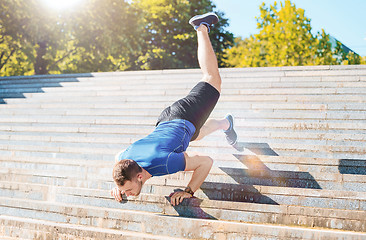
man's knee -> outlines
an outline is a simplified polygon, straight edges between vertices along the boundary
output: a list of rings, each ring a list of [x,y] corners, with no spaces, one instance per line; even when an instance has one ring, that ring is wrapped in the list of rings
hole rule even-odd
[[[204,75],[202,81],[208,82],[210,84],[214,87],[220,92],[221,92],[221,81],[222,83],[220,75],[218,73],[216,74],[208,75]]]

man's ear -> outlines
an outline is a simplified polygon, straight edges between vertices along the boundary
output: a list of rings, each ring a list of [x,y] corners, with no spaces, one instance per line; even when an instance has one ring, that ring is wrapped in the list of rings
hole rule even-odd
[[[137,174],[136,176],[138,180],[142,180],[143,176],[142,172],[138,173]]]

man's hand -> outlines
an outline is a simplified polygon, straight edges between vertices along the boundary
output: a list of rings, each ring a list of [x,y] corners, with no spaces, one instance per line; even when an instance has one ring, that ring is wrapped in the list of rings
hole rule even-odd
[[[122,193],[116,186],[115,188],[111,190],[111,196],[112,196],[114,197],[116,201],[121,202],[122,200]]]
[[[191,198],[192,196],[191,194],[183,191],[179,191],[181,192],[177,192],[173,193],[170,195],[171,199],[171,203],[173,206],[178,205],[183,201],[183,199],[187,198]]]

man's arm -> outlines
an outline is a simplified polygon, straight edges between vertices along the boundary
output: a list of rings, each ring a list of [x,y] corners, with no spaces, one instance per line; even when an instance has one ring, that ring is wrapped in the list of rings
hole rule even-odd
[[[186,165],[185,171],[194,171],[191,180],[188,185],[191,189],[194,192],[199,189],[199,188],[202,184],[208,175],[213,164],[213,161],[211,157],[188,153],[185,152],[184,155],[185,155]]]
[[[208,175],[213,164],[213,160],[210,157],[206,156],[199,156],[201,155],[186,153],[185,151],[184,155],[186,163],[186,166],[185,171],[194,171],[191,180],[188,185],[194,193],[200,187]],[[192,196],[188,193],[184,192],[175,192],[171,197],[171,204],[174,206],[179,204],[182,202],[184,198],[188,198]]]

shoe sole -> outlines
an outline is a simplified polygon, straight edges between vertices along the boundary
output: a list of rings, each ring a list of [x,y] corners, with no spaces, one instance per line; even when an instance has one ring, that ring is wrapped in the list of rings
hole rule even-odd
[[[235,120],[234,116],[230,113],[228,113],[225,117],[225,118],[230,115],[232,119],[232,120],[233,125],[232,123],[234,129],[235,124]]]
[[[215,13],[211,12],[209,13],[205,13],[207,14],[200,15],[193,17],[189,20],[189,25],[190,23],[192,26],[192,22],[199,19],[202,19],[208,16],[212,15],[216,17],[218,20],[218,17]]]
[[[232,123],[233,129],[235,132],[237,134],[235,130],[234,129],[235,124],[235,120],[234,116],[230,113],[229,113],[224,117],[227,118],[225,117],[231,115],[232,119]],[[234,143],[232,144],[229,143],[229,145],[233,145],[232,146],[236,144],[238,139],[238,135]]]

